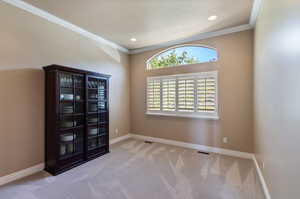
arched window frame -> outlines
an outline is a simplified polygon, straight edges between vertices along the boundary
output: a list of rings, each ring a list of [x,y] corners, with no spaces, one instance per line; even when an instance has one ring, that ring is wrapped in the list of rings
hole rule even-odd
[[[167,68],[177,67],[189,65],[201,64],[212,63],[218,62],[219,58],[219,54],[218,50],[214,47],[206,45],[200,44],[181,44],[183,45],[178,45],[170,47],[159,52],[150,57],[146,62],[146,70],[157,70],[151,68],[150,61],[157,56],[166,52],[177,48],[186,47],[199,47],[211,49],[216,51],[217,53],[217,60],[215,61],[205,62],[201,63],[189,64],[184,64],[172,66],[166,67]],[[163,69],[165,69],[164,67]]]

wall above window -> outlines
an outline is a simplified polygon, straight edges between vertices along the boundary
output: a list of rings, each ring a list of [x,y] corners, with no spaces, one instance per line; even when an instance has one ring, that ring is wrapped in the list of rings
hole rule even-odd
[[[203,63],[216,62],[218,59],[218,53],[216,49],[209,47],[198,45],[181,45],[183,46],[178,46],[170,48],[159,53],[151,57],[147,62],[147,69],[149,70],[165,68],[193,64]]]

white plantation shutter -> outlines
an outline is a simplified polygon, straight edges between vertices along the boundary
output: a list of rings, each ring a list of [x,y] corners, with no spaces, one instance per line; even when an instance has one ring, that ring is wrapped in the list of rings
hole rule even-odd
[[[149,111],[160,111],[161,109],[161,87],[160,80],[158,79],[149,79],[147,85],[147,107]]]
[[[162,110],[165,111],[175,111],[176,109],[176,79],[174,78],[170,79],[165,79],[161,80],[162,82]]]
[[[202,112],[212,112],[216,111],[216,79],[213,77],[204,78],[206,77],[201,77],[197,79],[197,111]]]
[[[217,72],[213,71],[213,72],[186,74],[166,76],[154,77],[149,77],[147,83],[147,113],[152,114],[172,116],[194,117],[205,118],[218,119],[218,109],[217,86]]]
[[[178,106],[177,110],[180,112],[194,112],[195,106],[195,79],[193,78],[185,77],[183,78],[178,78],[177,83],[178,88],[177,92],[178,98]]]

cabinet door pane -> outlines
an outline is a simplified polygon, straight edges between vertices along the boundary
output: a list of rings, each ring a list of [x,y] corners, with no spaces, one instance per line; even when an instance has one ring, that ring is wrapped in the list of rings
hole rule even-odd
[[[88,114],[89,112],[88,121],[88,150],[91,155],[103,151],[104,147],[108,145],[108,131],[107,124],[108,120],[107,93],[106,95],[107,89],[107,84],[106,80],[100,78],[92,77],[88,77],[88,97],[87,95],[88,103]]]
[[[83,145],[84,141],[83,136],[83,128],[79,128],[74,130],[62,131],[60,133],[60,149],[59,151],[60,159],[64,159],[71,158],[75,156],[83,153],[84,149]]]

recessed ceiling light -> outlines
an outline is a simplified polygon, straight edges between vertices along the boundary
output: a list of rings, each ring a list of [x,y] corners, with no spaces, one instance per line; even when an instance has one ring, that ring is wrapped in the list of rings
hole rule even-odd
[[[209,21],[213,21],[217,19],[219,17],[215,15],[213,15],[209,17],[208,18]]]
[[[136,42],[138,40],[136,38],[132,38],[130,39],[132,42]]]

